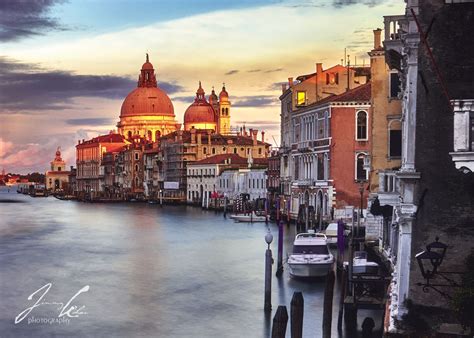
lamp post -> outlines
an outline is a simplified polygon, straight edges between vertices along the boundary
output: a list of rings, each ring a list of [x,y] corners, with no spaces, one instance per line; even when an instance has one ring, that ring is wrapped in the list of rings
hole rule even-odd
[[[159,191],[160,205],[161,208],[163,204],[163,196],[161,188]]]
[[[268,246],[265,255],[265,279],[264,302],[264,311],[271,311],[272,306],[271,303],[271,283],[272,265],[273,261],[272,254],[270,247],[270,245],[273,240],[273,236],[270,231],[268,228],[268,232],[265,236],[265,240]]]
[[[357,224],[356,232],[356,236],[358,239],[359,235],[359,231],[361,219],[363,216],[363,200],[364,186],[365,180],[358,180],[359,185],[360,201],[360,206]]]
[[[439,237],[436,237],[434,242],[427,245],[425,250],[415,255],[421,273],[426,282],[424,283],[419,282],[417,285],[422,287],[424,292],[428,292],[430,288],[441,294],[443,296],[450,299],[450,295],[438,288],[439,287],[459,287],[460,285],[454,280],[446,276],[452,274],[461,275],[461,272],[442,272],[438,270],[443,261],[448,246],[445,244],[439,241]],[[450,284],[434,284],[430,283],[430,279],[436,278],[434,277],[439,276]]]

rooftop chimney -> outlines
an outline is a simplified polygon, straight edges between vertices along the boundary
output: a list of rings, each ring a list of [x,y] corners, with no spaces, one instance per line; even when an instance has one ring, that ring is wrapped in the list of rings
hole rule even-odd
[[[322,63],[316,63],[316,72],[319,77],[323,72]]]
[[[285,92],[287,88],[286,83],[282,83],[282,93],[284,93]]]
[[[374,36],[374,49],[380,49],[382,48],[381,43],[381,34],[382,30],[379,28],[375,29],[377,30],[373,30]]]
[[[289,77],[288,80],[289,86],[290,88],[293,87],[293,77]]]
[[[257,144],[257,140],[258,130],[255,130],[251,129],[251,134],[253,142],[253,145],[256,146]]]
[[[265,135],[265,132],[263,131],[261,131],[261,136],[262,142],[265,142],[265,137],[264,139]]]

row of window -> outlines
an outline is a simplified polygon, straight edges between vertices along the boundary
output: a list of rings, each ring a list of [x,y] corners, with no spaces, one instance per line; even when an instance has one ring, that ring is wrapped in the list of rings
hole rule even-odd
[[[207,169],[208,168],[204,169],[189,169],[188,171],[188,175],[193,175],[191,176],[200,175],[214,175],[214,177],[216,173],[216,169],[211,169],[213,168]]]
[[[214,155],[216,154],[216,148],[212,147],[211,150],[211,154]],[[259,147],[258,149],[258,153],[260,156],[263,152],[263,148]],[[208,149],[206,148],[208,147],[203,147],[203,154],[207,154]],[[236,154],[238,153],[238,150],[235,146],[233,149],[233,153]],[[251,148],[247,148],[246,154],[250,154]],[[241,147],[240,150],[241,152],[245,152],[245,148]],[[221,151],[226,152],[226,147],[223,147]]]
[[[251,178],[253,179],[248,179],[248,188],[257,189],[263,189],[265,188],[264,183],[264,179],[259,179]]]

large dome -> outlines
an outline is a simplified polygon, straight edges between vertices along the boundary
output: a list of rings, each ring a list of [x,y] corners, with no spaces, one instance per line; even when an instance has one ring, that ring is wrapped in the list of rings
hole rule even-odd
[[[122,104],[120,115],[120,120],[117,124],[119,133],[129,140],[137,136],[143,137],[150,141],[154,142],[158,141],[160,136],[163,136],[175,131],[180,126],[175,119],[173,104],[165,91],[158,87],[153,65],[149,62],[149,58],[147,53],[146,61],[142,66],[138,80],[137,87],[127,95]]]
[[[174,108],[170,99],[164,91],[158,87],[138,87],[128,94],[123,103],[121,109],[120,117],[128,116],[147,115],[161,115],[174,116]]]
[[[146,62],[143,64],[139,78],[137,88],[128,94],[122,105],[121,110],[120,117],[133,116],[151,116],[155,115],[162,116],[174,116],[174,110],[173,105],[170,99],[162,89],[158,87],[153,66],[149,61],[148,53],[146,56]]]
[[[207,102],[204,95],[205,95],[204,91],[201,86],[201,83],[199,83],[199,87],[196,93],[196,97],[194,103],[189,106],[185,112],[184,117],[184,126],[185,130],[189,130],[193,127],[197,129],[211,129],[216,130],[216,114],[212,105]]]

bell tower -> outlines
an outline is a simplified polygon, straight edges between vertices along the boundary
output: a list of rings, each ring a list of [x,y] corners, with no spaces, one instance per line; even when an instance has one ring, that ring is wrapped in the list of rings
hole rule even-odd
[[[220,133],[226,135],[226,134],[230,134],[230,112],[231,104],[228,97],[228,94],[225,87],[225,82],[219,95],[219,121]]]

